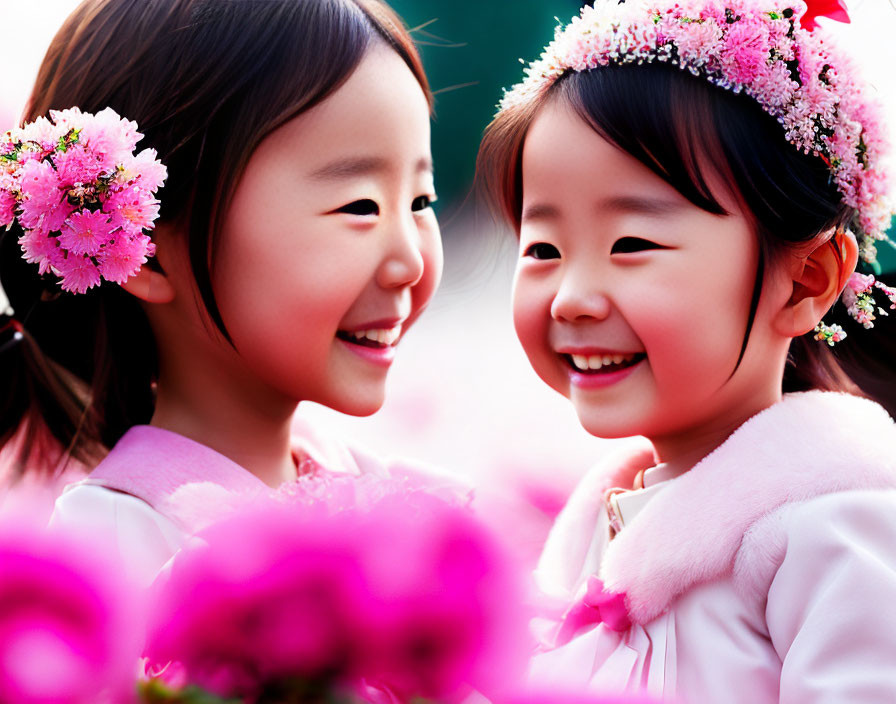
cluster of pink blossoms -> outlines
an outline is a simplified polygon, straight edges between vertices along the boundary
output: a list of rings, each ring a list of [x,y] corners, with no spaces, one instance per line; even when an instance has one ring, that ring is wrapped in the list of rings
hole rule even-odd
[[[213,694],[200,701],[290,702],[296,701],[389,702],[396,704],[418,701],[458,702],[467,698],[471,686],[502,704],[509,688],[518,692],[529,650],[522,582],[513,565],[468,511],[420,491],[408,492],[387,480],[383,488],[368,487],[372,504],[362,507],[340,506],[341,498],[353,498],[338,491],[326,509],[308,514],[280,501],[263,502],[216,523],[197,534],[194,544],[174,558],[151,611],[145,655],[150,680],[142,685],[146,701],[180,703],[191,685]]]
[[[113,563],[97,551],[94,536],[82,531],[48,532],[30,522],[27,511],[0,518],[0,692],[0,702],[22,704],[122,704],[133,701],[135,663],[140,653],[144,627],[145,596],[125,581]],[[39,504],[25,507],[40,516]]]
[[[855,272],[851,277],[842,295],[842,299],[848,310],[850,316],[867,329],[874,327],[875,313],[885,316],[889,314],[882,308],[877,307],[873,295],[874,288],[881,290],[890,301],[890,309],[896,309],[896,289],[890,287],[875,279],[874,275],[865,275]]]
[[[745,92],[781,123],[787,140],[803,151],[819,156],[827,165],[845,203],[858,211],[852,227],[859,239],[862,259],[872,264],[876,258],[876,242],[885,238],[893,210],[881,157],[889,149],[878,109],[847,57],[838,52],[824,31],[815,27],[814,16],[804,0],[629,0],[622,4],[603,2],[585,8],[568,26],[558,28],[554,39],[539,59],[528,66],[525,80],[506,93],[499,107],[503,110],[527,103],[543,93],[567,70],[579,72],[612,64],[639,64],[657,61],[675,65],[733,92]]]
[[[145,231],[153,228],[160,206],[154,194],[162,185],[168,173],[151,148],[134,155],[135,145],[142,137],[136,124],[120,117],[109,107],[94,115],[73,108],[62,111],[51,111],[51,120],[43,117],[0,136],[0,227],[9,227],[16,219],[25,233],[19,239],[26,261],[38,264],[40,274],[56,273],[64,290],[83,293],[103,280],[124,284],[154,254],[155,246]]]

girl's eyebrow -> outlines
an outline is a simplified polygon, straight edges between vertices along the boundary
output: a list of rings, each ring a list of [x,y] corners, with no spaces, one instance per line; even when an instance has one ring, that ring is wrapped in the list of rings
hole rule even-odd
[[[685,209],[689,206],[684,202],[665,198],[641,196],[615,196],[596,201],[595,210],[603,212],[608,211],[626,214],[630,213],[654,216],[665,216]],[[543,221],[554,220],[560,217],[560,210],[555,206],[548,203],[535,203],[526,207],[522,214],[521,220],[528,221]]]
[[[314,180],[325,181],[344,180],[361,176],[386,172],[391,168],[388,160],[382,157],[370,156],[362,156],[337,159],[311,172],[310,177]],[[433,166],[431,158],[423,157],[415,164],[415,171],[418,173],[433,172]]]
[[[559,218],[559,211],[555,206],[544,203],[538,203],[527,206],[523,211],[521,217],[521,221],[538,221],[553,220]]]
[[[596,209],[625,213],[632,213],[648,215],[668,215],[688,208],[688,204],[683,201],[660,197],[638,196],[615,196],[598,201]]]

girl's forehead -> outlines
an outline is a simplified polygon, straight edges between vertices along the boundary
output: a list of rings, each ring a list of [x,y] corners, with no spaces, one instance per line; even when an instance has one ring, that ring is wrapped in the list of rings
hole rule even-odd
[[[426,96],[413,74],[397,53],[388,48],[374,46],[367,54],[346,82],[319,104],[289,121],[267,136],[252,156],[256,161],[272,159],[291,161],[294,172],[302,174],[315,181],[335,181],[384,172],[396,167],[396,160],[400,160],[403,169],[410,158],[416,170],[431,171],[429,109]]]
[[[611,202],[643,200],[646,208],[653,200],[658,208],[666,208],[666,203],[703,209],[696,205],[681,192],[662,165],[657,161],[654,168],[606,137],[582,115],[574,104],[562,95],[554,95],[542,105],[535,114],[523,142],[521,164],[522,190],[524,203],[536,191],[556,193],[559,198],[589,195],[595,199],[609,198]],[[723,212],[751,217],[725,164],[713,161],[708,153],[697,152],[694,157],[697,180],[702,181]],[[702,145],[694,145],[696,151]]]
[[[524,201],[538,194],[563,200],[589,194],[594,198],[601,198],[608,193],[647,193],[673,200],[684,200],[674,188],[638,160],[604,138],[566,102],[554,100],[546,104],[535,117],[523,145],[522,166],[523,194]]]

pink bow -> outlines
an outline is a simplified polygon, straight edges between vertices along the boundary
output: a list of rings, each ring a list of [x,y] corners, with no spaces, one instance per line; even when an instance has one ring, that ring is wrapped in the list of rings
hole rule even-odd
[[[816,17],[827,17],[836,21],[847,23],[851,22],[844,0],[805,0],[808,9],[801,19],[801,24],[803,28],[809,31],[814,30],[817,26]]]
[[[632,625],[626,607],[624,594],[606,591],[603,582],[594,575],[588,578],[586,593],[582,599],[571,606],[564,615],[555,641],[555,648],[568,643],[583,627],[602,623],[615,632],[623,632]]]

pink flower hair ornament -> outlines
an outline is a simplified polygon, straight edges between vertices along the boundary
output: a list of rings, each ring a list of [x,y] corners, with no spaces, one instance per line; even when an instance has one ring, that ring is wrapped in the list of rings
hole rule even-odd
[[[24,232],[19,239],[26,261],[37,264],[41,275],[51,272],[60,277],[61,288],[81,294],[105,280],[121,284],[133,276],[156,250],[146,230],[152,230],[160,209],[155,194],[167,178],[167,171],[150,148],[135,154],[135,145],[142,137],[135,123],[122,118],[109,107],[93,115],[75,108],[50,112],[50,120],[44,117],[0,135],[0,227],[10,228],[16,219]]]
[[[894,210],[888,176],[882,165],[889,145],[877,103],[847,57],[841,54],[815,18],[823,16],[846,22],[850,21],[842,0],[630,0],[620,4],[612,0],[597,0],[593,7],[587,6],[567,26],[560,26],[540,58],[526,67],[524,80],[506,92],[498,107],[501,111],[527,104],[542,94],[568,71],[580,72],[603,66],[660,62],[675,65],[735,93],[745,92],[782,125],[786,139],[805,153],[817,156],[826,164],[845,204],[856,211],[849,228],[857,237],[861,259],[877,272],[877,242],[893,244],[886,235]],[[816,338],[831,344],[845,337],[844,331],[819,324]],[[852,316],[867,328],[875,316],[859,315],[848,286],[843,299]],[[861,306],[871,297],[869,288],[863,295]]]

